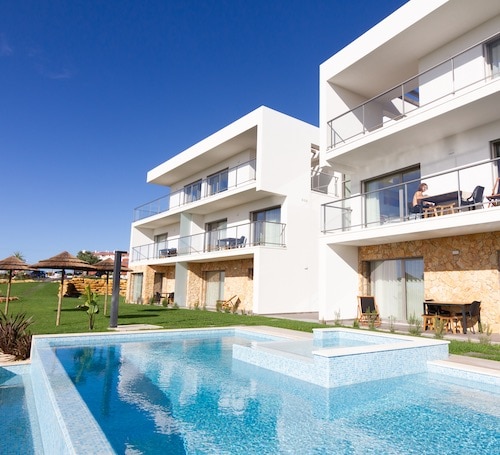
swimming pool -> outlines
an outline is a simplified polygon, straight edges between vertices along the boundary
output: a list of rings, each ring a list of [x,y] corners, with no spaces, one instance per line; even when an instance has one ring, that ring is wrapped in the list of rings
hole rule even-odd
[[[46,453],[79,453],[260,454],[293,453],[309,454],[332,453],[398,453],[495,453],[500,443],[500,396],[497,385],[472,383],[468,380],[437,374],[421,373],[333,388],[321,387],[235,359],[233,353],[235,347],[250,348],[255,344],[281,342],[283,338],[233,329],[203,331],[198,330],[115,336],[46,338],[36,341],[38,353],[33,357],[32,378],[45,424],[41,434],[49,433],[50,444],[64,442],[67,446],[47,446]],[[56,428],[59,418],[66,422],[63,429]]]

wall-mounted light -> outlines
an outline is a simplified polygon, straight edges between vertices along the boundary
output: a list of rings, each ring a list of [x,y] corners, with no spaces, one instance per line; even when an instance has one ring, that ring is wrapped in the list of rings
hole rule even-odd
[[[460,253],[460,251],[458,250],[452,250],[452,255],[459,255]]]

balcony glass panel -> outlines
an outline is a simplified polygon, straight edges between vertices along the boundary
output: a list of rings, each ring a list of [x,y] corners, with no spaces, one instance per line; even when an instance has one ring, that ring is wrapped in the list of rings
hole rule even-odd
[[[172,192],[166,196],[147,203],[138,207],[134,211],[134,221],[136,221],[191,203],[204,198],[212,196],[226,190],[247,184],[255,180],[256,176],[256,171],[255,160],[251,160],[228,169],[207,178],[195,182],[177,191]],[[208,188],[203,192],[207,194],[202,194],[202,187]],[[209,179],[213,177],[212,188]]]
[[[220,228],[196,234],[174,238],[169,238],[166,242],[162,241],[161,246],[157,243],[153,243],[132,247],[131,262],[197,254],[245,248],[258,245],[262,246],[279,247],[285,247],[285,224],[281,223],[265,221],[257,221],[233,226],[226,226],[222,223]]]
[[[412,199],[416,189],[421,182],[425,182],[429,186],[428,196],[431,201],[433,196],[448,196],[453,200],[447,202],[455,204],[452,208],[448,208],[443,212],[438,208],[445,203],[437,202],[438,214],[460,213],[474,209],[480,209],[489,205],[487,196],[491,194],[498,175],[499,158],[459,168],[453,171],[438,173],[415,179],[415,171],[410,170],[404,174],[401,183],[396,180],[390,183],[392,176],[375,180],[366,186],[370,191],[347,198],[337,200],[323,205],[323,232],[338,232],[363,229],[390,223],[398,223],[416,219],[417,215],[412,213],[411,206]],[[484,200],[472,207],[467,199],[471,196],[476,186],[484,186]]]
[[[329,134],[329,147],[333,148],[343,144],[354,138],[371,132],[402,119],[419,109],[468,89],[474,88],[488,82],[500,73],[500,38],[490,42],[486,40],[419,74],[333,119],[328,122]],[[487,50],[486,56],[484,52],[485,45]],[[490,67],[485,72],[485,65]]]

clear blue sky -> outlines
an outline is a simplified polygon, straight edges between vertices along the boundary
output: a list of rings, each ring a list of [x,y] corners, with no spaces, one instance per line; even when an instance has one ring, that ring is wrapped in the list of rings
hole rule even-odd
[[[205,0],[0,0],[0,205],[0,260],[19,250],[30,264],[67,250],[74,255],[81,250],[128,250],[133,208],[167,194],[167,189],[145,183],[147,171],[259,106],[264,105],[318,126],[318,71],[321,63],[406,2],[402,0]]]

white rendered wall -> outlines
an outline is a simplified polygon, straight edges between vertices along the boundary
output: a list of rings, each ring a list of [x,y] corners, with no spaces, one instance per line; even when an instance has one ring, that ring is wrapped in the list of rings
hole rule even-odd
[[[319,320],[331,321],[336,319],[338,314],[341,319],[353,319],[357,317],[357,296],[359,295],[358,262],[358,248],[353,246],[331,246],[327,245],[326,239],[320,239],[319,267],[318,279],[319,299]]]

